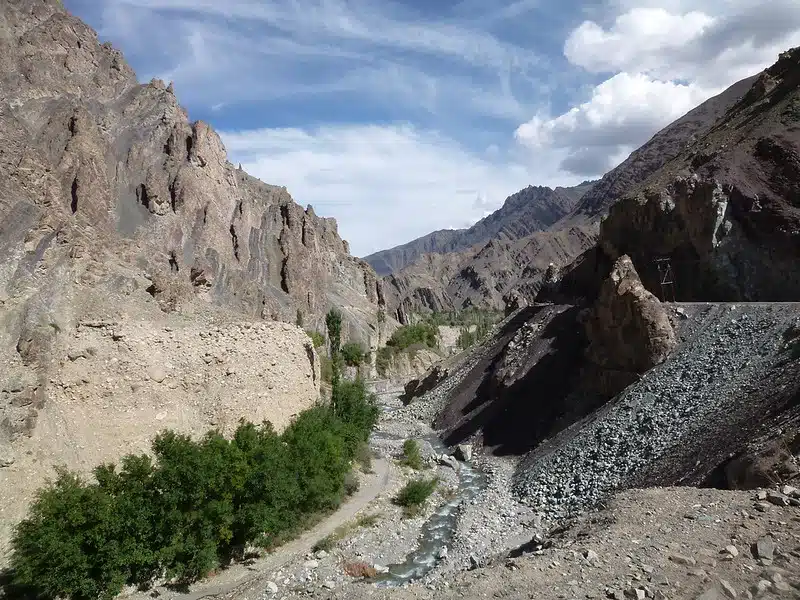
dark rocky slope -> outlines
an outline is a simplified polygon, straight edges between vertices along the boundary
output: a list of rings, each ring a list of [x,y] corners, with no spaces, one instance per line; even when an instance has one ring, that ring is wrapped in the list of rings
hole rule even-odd
[[[601,227],[598,245],[567,267],[561,275],[559,284],[546,291],[540,299],[594,298],[610,264],[621,254],[630,255],[648,290],[679,300],[794,301],[800,299],[800,273],[797,268],[800,226],[800,49],[785,52],[777,63],[760,75],[750,90],[712,127],[613,206]],[[669,259],[674,283],[662,293],[657,259]]]
[[[554,270],[538,298],[554,301],[514,311],[493,338],[418,402],[441,402],[435,423],[451,445],[472,439],[492,453],[524,455],[514,479],[514,492],[545,516],[558,520],[603,502],[618,488],[657,485],[710,485],[743,488],[796,479],[800,441],[796,434],[800,419],[800,312],[797,259],[800,110],[800,48],[781,55],[777,63],[760,75],[742,97],[685,148],[612,206],[601,224],[599,244],[561,272]],[[652,260],[664,256],[671,258],[676,277],[676,297],[683,303],[665,304],[656,297],[662,292]]]

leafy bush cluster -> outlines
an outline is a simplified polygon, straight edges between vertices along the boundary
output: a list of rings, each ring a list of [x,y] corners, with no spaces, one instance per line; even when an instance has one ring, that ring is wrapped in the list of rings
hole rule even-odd
[[[401,464],[408,466],[415,470],[420,470],[423,466],[419,445],[417,441],[413,439],[408,439],[404,442],[403,449],[403,455],[401,460]]]
[[[378,410],[372,395],[368,394],[362,382],[339,382],[335,412],[330,406],[318,406],[302,412],[280,436],[268,422],[258,426],[243,421],[230,440],[213,431],[198,441],[170,431],[159,434],[152,444],[153,457],[128,455],[118,465],[101,465],[94,472],[96,482],[90,483],[62,470],[55,481],[39,492],[28,516],[15,531],[11,561],[13,584],[31,592],[26,595],[78,599],[113,598],[127,584],[145,586],[161,576],[177,583],[188,583],[241,556],[247,544],[270,545],[303,525],[312,514],[336,507],[343,497],[352,462],[377,420]]]
[[[391,365],[393,357],[404,351],[412,352],[418,348],[436,348],[438,344],[438,327],[430,323],[424,322],[418,324],[403,326],[394,331],[384,347],[380,348],[376,354],[376,369],[379,375],[384,376]]]
[[[434,492],[438,484],[438,478],[430,479],[416,479],[408,482],[398,493],[393,500],[394,503],[404,508],[406,516],[411,516],[417,513],[425,504],[428,499]]]
[[[314,346],[314,348],[320,348],[324,346],[326,342],[325,336],[321,333],[317,331],[313,330],[307,330],[306,333],[311,339]]]
[[[456,327],[474,325],[484,321],[491,323],[499,322],[503,317],[503,313],[499,311],[489,310],[471,307],[461,310],[433,312],[425,317],[426,321],[436,326],[451,326]]]
[[[413,345],[419,344],[433,348],[437,347],[438,337],[438,330],[436,326],[430,323],[424,322],[412,325],[403,326],[394,331],[386,345],[398,351],[404,350]]]
[[[342,357],[346,365],[353,367],[358,367],[366,361],[367,353],[361,344],[354,342],[348,342],[343,345],[341,349]]]

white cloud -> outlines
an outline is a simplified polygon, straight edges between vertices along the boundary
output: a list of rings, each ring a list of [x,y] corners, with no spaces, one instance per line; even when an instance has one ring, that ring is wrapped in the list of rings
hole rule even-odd
[[[155,76],[174,81],[178,96],[196,117],[198,110],[211,115],[216,127],[241,130],[224,134],[233,160],[268,182],[287,186],[297,201],[339,218],[341,231],[359,255],[396,244],[438,228],[473,222],[527,184],[556,185],[601,175],[659,129],[720,89],[770,64],[779,51],[799,40],[797,0],[611,0],[576,5],[545,0],[463,0],[456,6],[432,2],[422,8],[388,0],[64,0],[101,16],[101,36],[121,45],[144,79]],[[383,125],[399,121],[414,123],[405,127]],[[560,33],[570,18],[575,30]]]
[[[708,97],[709,91],[695,86],[655,80],[644,74],[620,73],[597,86],[588,101],[555,118],[538,115],[515,131],[517,140],[533,149],[560,148],[569,150],[570,159],[563,166],[576,174],[589,176],[601,174],[613,166],[615,162],[646,141],[657,130],[680,117]]]
[[[541,152],[549,148],[563,148],[568,154],[560,166],[566,171],[587,176],[599,175],[619,162],[660,129],[728,86],[769,66],[782,50],[800,44],[800,11],[795,0],[771,0],[757,4],[746,0],[612,0],[610,6],[617,12],[607,27],[595,21],[585,21],[571,32],[564,43],[564,54],[571,63],[593,73],[607,73],[612,75],[594,88],[589,99],[559,115],[539,114],[519,127],[514,136],[522,143]]]
[[[242,163],[245,170],[265,181],[285,185],[296,201],[302,205],[311,204],[319,214],[336,214],[343,237],[351,242],[353,254],[363,255],[399,244],[437,229],[450,227],[454,223],[473,223],[489,210],[498,208],[506,197],[531,183],[557,185],[574,182],[575,178],[556,175],[560,156],[545,157],[533,171],[507,157],[489,160],[467,152],[454,141],[434,132],[419,130],[409,125],[387,126],[324,126],[316,130],[278,129],[223,133],[222,137],[233,161]]]
[[[670,55],[698,37],[714,22],[713,18],[701,12],[694,11],[684,14],[671,14],[662,8],[635,8],[619,16],[612,27],[606,30],[596,23],[589,21],[585,22],[572,32],[565,43],[564,53],[570,62],[593,72],[614,72],[620,70],[647,71],[656,56],[663,56],[666,61]]]

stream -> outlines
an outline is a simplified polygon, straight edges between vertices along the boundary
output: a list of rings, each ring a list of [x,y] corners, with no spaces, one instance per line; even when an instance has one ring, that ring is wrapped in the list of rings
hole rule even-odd
[[[387,565],[389,572],[376,578],[375,583],[381,587],[391,587],[400,586],[423,577],[432,570],[441,559],[440,554],[443,548],[449,548],[454,537],[458,523],[459,507],[464,503],[468,503],[484,489],[487,483],[486,474],[466,463],[459,462],[457,472],[459,480],[456,497],[437,509],[422,526],[416,548],[408,554],[403,562]],[[421,438],[430,443],[437,454],[447,453],[447,449],[434,432]],[[405,439],[400,436],[391,435],[384,432],[374,432],[374,439]],[[382,406],[385,414],[393,412],[393,407]]]

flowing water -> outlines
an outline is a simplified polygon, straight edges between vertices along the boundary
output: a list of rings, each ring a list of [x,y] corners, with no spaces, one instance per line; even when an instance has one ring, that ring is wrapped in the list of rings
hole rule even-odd
[[[459,482],[456,495],[453,499],[437,509],[422,526],[416,548],[406,556],[405,560],[401,563],[387,565],[389,569],[389,573],[375,578],[376,584],[380,586],[399,586],[423,577],[433,569],[442,556],[442,549],[450,546],[455,534],[458,522],[458,509],[461,504],[470,502],[486,486],[487,480],[485,474],[466,463],[458,463]],[[447,449],[434,433],[423,438],[430,443],[437,454],[445,453]],[[380,432],[374,434],[377,439],[383,438],[400,439],[396,436]],[[385,412],[391,412],[390,408]]]

